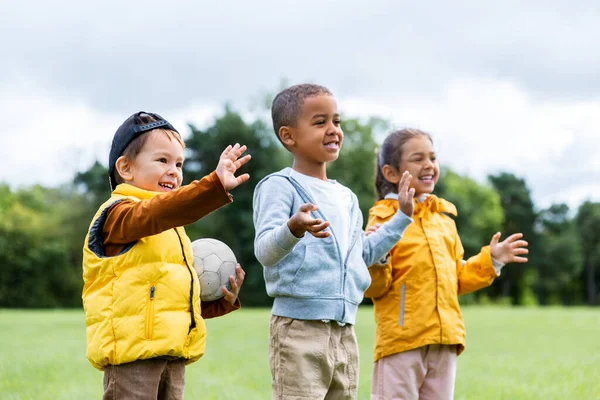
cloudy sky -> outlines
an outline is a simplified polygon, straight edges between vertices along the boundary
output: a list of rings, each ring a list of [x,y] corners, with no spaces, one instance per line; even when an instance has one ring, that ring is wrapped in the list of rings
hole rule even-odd
[[[0,4],[0,149],[2,160],[0,180],[17,187],[37,183],[53,185],[69,180],[77,170],[88,168],[95,158],[106,159],[112,134],[125,117],[141,109],[160,113],[182,129],[188,121],[200,126],[208,124],[226,101],[242,112],[262,94],[277,90],[284,79],[291,83],[310,81],[328,86],[336,95],[341,112],[349,116],[377,115],[391,119],[396,127],[414,126],[433,133],[441,162],[481,181],[489,173],[506,170],[525,177],[539,208],[562,200],[574,206],[587,199],[600,201],[600,4],[597,0],[561,1],[422,1],[297,1],[241,0],[152,2],[138,0],[90,2],[56,0],[52,2],[3,0]]]

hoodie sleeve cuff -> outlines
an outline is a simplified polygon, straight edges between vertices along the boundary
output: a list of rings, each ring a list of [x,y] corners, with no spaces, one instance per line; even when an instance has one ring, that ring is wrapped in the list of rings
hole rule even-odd
[[[278,245],[284,250],[290,252],[303,237],[298,238],[292,234],[288,226],[286,220],[286,223],[279,227],[274,230],[273,236]]]

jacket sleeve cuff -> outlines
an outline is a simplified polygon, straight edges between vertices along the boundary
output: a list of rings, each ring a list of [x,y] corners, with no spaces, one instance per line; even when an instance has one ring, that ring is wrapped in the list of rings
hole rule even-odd
[[[217,191],[217,195],[219,200],[222,204],[227,204],[233,201],[231,194],[227,191],[215,171],[213,171],[209,176],[212,182],[214,187]]]
[[[388,222],[389,226],[393,227],[395,229],[393,230],[398,230],[402,232],[413,222],[413,219],[402,212],[402,211],[398,210],[394,216]]]
[[[493,277],[497,277],[499,275],[492,261],[491,250],[490,245],[482,247],[480,254],[474,257],[478,257],[477,261],[480,267],[480,269],[484,275],[488,275]]]

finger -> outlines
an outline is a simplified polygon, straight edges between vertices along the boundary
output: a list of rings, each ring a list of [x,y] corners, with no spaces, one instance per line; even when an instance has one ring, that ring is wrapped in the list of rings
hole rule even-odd
[[[493,236],[490,243],[490,246],[494,246],[494,245],[498,244],[498,242],[501,236],[501,234],[502,233],[498,232],[493,235]]]
[[[303,225],[306,227],[312,227],[323,223],[324,222],[320,219],[311,219],[313,218],[303,221]]]
[[[250,176],[247,172],[246,174],[241,175],[236,178],[236,186],[238,186],[245,182],[249,180]]]
[[[329,227],[330,223],[329,221],[325,221],[324,223],[307,227],[307,230],[312,233],[314,232],[314,233],[322,231],[328,227]]]
[[[235,276],[231,276],[230,275],[229,280],[231,287],[231,292],[235,294],[239,292],[239,288],[235,278],[233,277]]]
[[[515,242],[510,245],[514,248],[526,247],[528,246],[528,242],[523,240],[519,240]]]
[[[330,232],[326,231],[323,231],[319,232],[309,232],[311,235],[317,238],[325,238],[330,236]]]
[[[239,288],[241,288],[245,278],[245,271],[241,268],[240,264],[237,264],[236,269],[237,283]]]
[[[414,188],[410,188],[408,191],[407,201],[408,200],[412,202],[415,194],[415,190]]]
[[[239,159],[233,163],[233,164],[237,171],[237,169],[238,169],[245,164],[251,159],[251,155],[247,155],[240,159]]]
[[[230,153],[229,158],[233,161],[234,161],[240,157],[247,149],[247,148],[245,145],[241,146],[238,144],[236,144],[237,148],[235,146]]]
[[[513,249],[512,253],[513,255],[517,255],[528,254],[529,252],[529,250],[525,248],[516,248],[518,249]]]
[[[513,262],[520,263],[525,263],[529,260],[525,257],[514,257],[513,260]]]
[[[315,211],[319,208],[315,205],[310,203],[305,203],[307,204],[304,204],[299,207],[299,211],[304,212],[308,212]]]
[[[505,240],[509,242],[513,242],[523,237],[523,234],[521,233],[516,233],[511,235],[506,239]]]
[[[403,174],[399,183],[398,192],[399,195],[402,196],[408,191],[408,188],[410,180],[409,178],[410,174],[406,170]]]
[[[222,153],[220,158],[222,158],[220,159],[226,158],[230,151],[232,147],[231,145],[228,145]]]
[[[233,302],[237,296],[226,288],[224,287],[222,287],[222,291],[224,294],[224,296],[228,302]]]

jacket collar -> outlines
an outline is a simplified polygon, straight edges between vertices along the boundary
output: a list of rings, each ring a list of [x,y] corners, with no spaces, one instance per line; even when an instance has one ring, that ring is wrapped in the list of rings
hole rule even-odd
[[[457,217],[457,209],[453,204],[432,194],[424,194],[414,199],[415,206],[413,215],[416,217],[422,217],[427,212],[436,213],[447,213]],[[398,199],[398,195],[395,193],[390,193],[385,196],[385,199]]]
[[[112,193],[113,195],[130,196],[135,197],[142,200],[149,199],[161,193],[159,192],[154,192],[145,190],[132,185],[123,183],[118,185]]]

